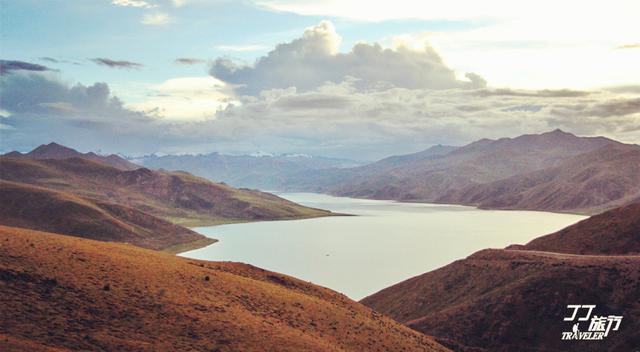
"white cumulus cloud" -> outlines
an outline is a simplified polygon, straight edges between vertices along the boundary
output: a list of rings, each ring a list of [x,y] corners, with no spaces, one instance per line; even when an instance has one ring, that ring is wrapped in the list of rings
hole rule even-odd
[[[388,85],[396,87],[441,89],[452,88],[478,88],[486,84],[483,78],[476,74],[467,75],[468,80],[458,80],[454,71],[447,66],[435,50],[426,44],[418,49],[400,45],[394,48],[385,48],[378,44],[359,43],[346,53],[339,52],[341,39],[330,21],[322,21],[317,25],[306,29],[301,37],[287,43],[279,44],[265,56],[261,57],[252,66],[240,65],[227,58],[218,58],[212,65],[210,72],[213,76],[226,82],[241,86],[238,91],[243,94],[255,95],[266,89],[295,87],[298,91],[307,91],[318,87],[329,81],[339,83],[349,77],[356,78],[363,89],[373,86]]]

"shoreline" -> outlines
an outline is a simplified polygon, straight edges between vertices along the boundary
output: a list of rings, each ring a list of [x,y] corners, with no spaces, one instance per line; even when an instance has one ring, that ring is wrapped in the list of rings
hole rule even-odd
[[[195,232],[194,228],[201,227],[212,227],[224,225],[249,223],[269,221],[287,221],[302,220],[335,216],[356,216],[358,215],[329,212],[328,214],[286,218],[270,219],[231,219],[223,221],[211,222],[197,220],[184,222],[180,225],[186,227]],[[200,234],[205,237],[195,241],[174,245],[161,250],[163,252],[170,253],[176,255],[190,251],[206,247],[220,241],[218,239],[206,237],[207,236]]]
[[[540,212],[556,214],[575,215],[590,217],[607,211],[611,209],[605,208],[590,209],[580,210],[581,209],[563,211],[561,210],[552,210],[538,209],[522,208],[512,207],[514,208],[484,207],[477,205],[479,204],[459,203],[450,203],[422,200],[403,200],[393,199],[371,198],[366,198],[348,197],[327,193],[317,193],[337,197],[341,197],[364,200],[376,200],[412,204],[427,204],[449,206],[459,206],[470,207],[481,210],[508,211],[521,211]]]
[[[212,238],[205,237],[200,239],[193,241],[175,245],[162,249],[161,252],[169,253],[175,255],[197,249],[206,247],[220,241]]]

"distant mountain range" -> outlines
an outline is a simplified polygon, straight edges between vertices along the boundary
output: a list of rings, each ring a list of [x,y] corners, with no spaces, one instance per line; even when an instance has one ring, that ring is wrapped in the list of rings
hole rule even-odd
[[[437,340],[455,351],[631,351],[640,345],[640,322],[636,318],[640,313],[640,204],[633,204],[597,215],[556,233],[538,238],[525,245],[515,245],[502,250],[496,249],[483,250],[439,269],[404,281],[365,298],[361,302],[417,330],[435,336]],[[571,331],[572,325],[563,321],[568,304],[595,304],[598,315],[622,315],[624,320],[619,331],[602,341],[561,341],[561,331]]]
[[[408,328],[336,292],[298,279],[239,263],[200,261],[133,247],[11,227],[0,226],[0,350],[5,352],[42,351],[244,351],[248,352],[277,351],[287,352],[310,351],[325,352],[334,351],[449,352],[431,338]]]
[[[470,205],[491,209],[519,209],[594,214],[640,199],[640,146],[621,143],[604,137],[581,137],[559,130],[496,140],[484,139],[460,147],[438,145],[417,153],[389,157],[373,163],[361,165],[349,160],[293,156],[231,156],[214,153],[206,155],[150,156],[137,161],[147,167],[171,170],[184,170],[212,180],[226,182],[232,185],[278,191],[299,191],[325,193],[349,197],[405,201]]]
[[[189,155],[166,155],[162,156],[152,155],[131,159],[139,164],[152,169],[182,170],[216,182],[223,182],[236,187],[244,187],[265,190],[277,190],[282,189],[287,180],[295,175],[314,172],[322,169],[352,167],[361,165],[361,162],[343,159],[320,157],[298,154],[289,154],[277,155],[262,153],[247,155],[228,155],[217,153]]]
[[[462,147],[437,146],[422,152],[408,155],[391,157],[371,164],[352,168],[318,170],[312,173],[294,175],[283,184],[285,189],[312,191],[350,197],[470,205],[494,209],[524,209],[593,214],[640,199],[640,146],[622,143],[602,137],[580,137],[558,130],[546,133],[494,140],[484,139]]]
[[[33,150],[25,154],[15,151],[5,154],[3,156],[15,158],[40,159],[58,159],[79,158],[93,161],[114,167],[121,170],[134,170],[142,167],[114,154],[103,156],[92,152],[86,153],[81,153],[73,149],[61,145],[54,142],[50,143],[45,145],[41,145]]]
[[[50,143],[24,155],[13,153],[0,157],[0,200],[3,205],[0,210],[0,224],[61,233],[108,241],[126,242],[152,249],[179,250],[185,245],[192,246],[210,243],[209,239],[181,226],[208,225],[232,222],[303,218],[332,215],[327,211],[305,207],[267,193],[244,189],[236,189],[182,172],[153,171],[145,168],[125,170],[111,166],[102,159],[96,161],[69,148]],[[119,157],[109,157],[110,162]]]

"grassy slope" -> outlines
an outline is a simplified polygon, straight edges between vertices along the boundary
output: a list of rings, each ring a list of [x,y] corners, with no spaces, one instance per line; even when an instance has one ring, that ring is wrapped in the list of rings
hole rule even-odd
[[[107,243],[54,234],[0,226],[0,350],[20,350],[53,347],[63,350],[192,351],[443,351],[447,350],[428,337],[413,331],[333,291],[283,275],[242,264],[210,262],[187,259],[122,244]]]
[[[4,205],[0,212],[0,224],[68,234],[95,239],[131,243],[146,248],[166,250],[173,253],[193,249],[215,242],[181,226],[205,226],[248,221],[297,219],[333,215],[330,211],[305,207],[270,194],[252,190],[237,189],[221,184],[217,184],[183,172],[162,172],[143,169],[125,171],[80,158],[35,160],[23,158],[0,157],[0,198]]]
[[[578,254],[640,254],[640,203],[636,203],[599,214],[552,234],[537,238],[523,246],[517,246],[523,249]]]
[[[223,184],[219,184],[182,172],[171,173],[141,169],[130,171],[123,171],[108,166],[77,158],[60,160],[29,160],[6,158],[0,158],[0,177],[5,180],[41,186],[71,193],[82,197],[115,203],[135,208],[153,215],[186,225],[213,225],[228,222],[303,218],[331,215],[327,211],[305,207],[264,192],[232,188]]]
[[[0,209],[0,223],[5,225],[28,228],[44,231],[57,231],[76,236],[105,241],[129,243],[146,248],[160,250],[186,244],[197,243],[204,245],[210,244],[214,241],[186,228],[129,207],[108,202],[98,201],[40,187],[5,181],[0,181],[0,201],[3,205]]]
[[[437,270],[409,279],[366,298],[361,302],[415,329],[435,336],[442,342],[453,340],[464,345],[477,347],[491,351],[629,351],[640,344],[640,322],[634,318],[640,315],[640,256],[586,256],[515,250],[484,250]],[[621,330],[614,333],[604,342],[591,341],[581,342],[560,340],[561,331],[571,331],[571,325],[563,321],[567,304],[597,304],[597,315],[624,315]],[[460,351],[468,350],[459,347],[454,349]],[[587,331],[583,323],[582,330]]]

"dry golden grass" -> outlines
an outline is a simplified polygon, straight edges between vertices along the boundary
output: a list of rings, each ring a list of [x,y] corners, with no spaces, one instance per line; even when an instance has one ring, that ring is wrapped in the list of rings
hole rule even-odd
[[[327,211],[305,207],[270,194],[257,191],[233,188],[223,184],[219,184],[182,172],[153,171],[143,168],[131,171],[125,171],[91,161],[78,158],[35,160],[0,157],[0,179],[8,181],[42,187],[68,193],[81,198],[112,203],[133,208],[176,223],[192,225],[214,225],[225,222],[287,219],[293,219],[333,215]]]
[[[0,226],[0,350],[44,350],[48,347],[66,350],[132,351],[447,351],[429,337],[413,331],[333,291],[294,278],[238,263],[197,261],[122,244],[107,243],[36,231]]]
[[[130,171],[126,171],[92,161],[79,158],[34,160],[22,158],[0,157],[0,202],[4,205],[0,209],[0,224],[65,234],[104,241],[129,243],[146,248],[174,252],[205,246],[215,241],[189,230],[183,226],[209,226],[227,223],[268,220],[296,219],[335,215],[328,211],[306,207],[267,193],[252,190],[236,189],[223,184],[219,184],[182,172],[154,171],[142,168]]]

